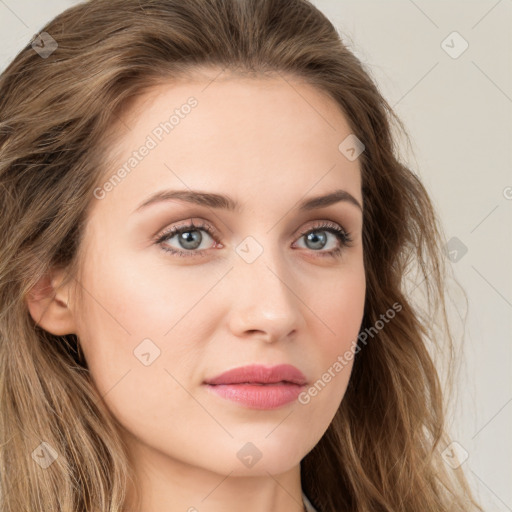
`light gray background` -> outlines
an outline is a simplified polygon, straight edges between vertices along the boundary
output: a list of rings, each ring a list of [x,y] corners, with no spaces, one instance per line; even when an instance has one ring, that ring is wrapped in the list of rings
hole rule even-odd
[[[412,140],[412,151],[406,150],[404,158],[422,178],[438,210],[447,239],[457,237],[469,250],[456,262],[450,261],[455,276],[470,298],[459,395],[453,413],[452,437],[470,454],[462,466],[487,511],[512,511],[512,439],[510,434],[512,422],[511,336],[512,330],[512,170],[512,0],[458,1],[396,0],[314,0],[315,4],[331,19],[348,45],[369,68],[383,94],[405,123]],[[4,68],[23,46],[55,15],[78,2],[61,0],[0,0],[0,71]],[[459,57],[451,58],[441,44],[455,30],[470,45]],[[452,46],[452,53],[461,48],[462,41],[452,37],[443,44]],[[464,309],[463,302],[454,302],[456,310]]]

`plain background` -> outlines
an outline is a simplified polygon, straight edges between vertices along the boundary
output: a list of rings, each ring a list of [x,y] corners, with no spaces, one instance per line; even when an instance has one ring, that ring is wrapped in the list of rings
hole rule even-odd
[[[512,422],[512,270],[512,34],[512,0],[459,1],[393,0],[314,0],[314,4],[328,16],[353,52],[360,58],[377,82],[382,93],[404,122],[412,141],[412,151],[403,157],[419,175],[430,193],[441,219],[446,238],[458,252],[449,263],[469,298],[459,393],[453,411],[452,438],[470,454],[462,466],[486,511],[512,511],[512,438],[510,434]],[[47,22],[60,12],[79,2],[68,0],[0,0],[0,72]],[[464,314],[464,302],[454,299],[454,310]],[[467,43],[467,49],[458,55]]]

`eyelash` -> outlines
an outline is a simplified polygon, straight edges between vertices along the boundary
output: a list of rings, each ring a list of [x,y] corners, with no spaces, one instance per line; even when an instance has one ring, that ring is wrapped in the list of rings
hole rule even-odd
[[[190,224],[181,226],[174,226],[167,230],[163,233],[158,235],[155,242],[163,250],[179,257],[184,257],[205,256],[206,250],[196,251],[198,250],[183,251],[173,248],[166,247],[163,243],[177,234],[181,234],[190,231],[194,231],[205,230],[217,243],[216,236],[216,230],[209,224],[202,221],[198,224],[194,224],[192,220]],[[324,221],[319,224],[301,232],[299,239],[308,234],[318,231],[326,231],[334,234],[341,244],[335,249],[328,251],[312,251],[318,252],[320,257],[339,257],[345,247],[350,247],[353,241],[350,233],[341,228],[337,225],[328,221]]]

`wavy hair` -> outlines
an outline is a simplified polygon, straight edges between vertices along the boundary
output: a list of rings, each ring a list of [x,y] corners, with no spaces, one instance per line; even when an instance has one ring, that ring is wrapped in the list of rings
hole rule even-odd
[[[127,486],[133,475],[126,445],[120,440],[118,425],[96,391],[74,334],[56,336],[42,329],[29,315],[26,298],[35,285],[55,267],[67,270],[68,279],[78,281],[80,266],[80,243],[94,191],[107,172],[115,124],[131,102],[153,86],[192,76],[199,67],[233,70],[245,74],[286,74],[299,77],[330,96],[340,106],[354,134],[366,145],[360,160],[364,206],[363,247],[367,289],[362,330],[371,328],[392,303],[398,302],[403,308],[369,343],[359,347],[349,384],[336,416],[319,442],[301,461],[302,487],[319,512],[397,512],[482,510],[472,495],[462,469],[451,469],[440,455],[450,441],[446,431],[446,404],[434,353],[443,352],[453,364],[453,346],[444,295],[446,275],[440,223],[427,192],[415,173],[400,161],[395,127],[405,134],[402,124],[380,93],[369,72],[348,47],[329,19],[306,0],[92,0],[65,10],[41,29],[57,40],[58,48],[44,58],[28,43],[0,75],[0,503],[1,511],[121,512],[125,504]],[[43,441],[58,451],[58,458],[44,472],[32,459]],[[415,305],[406,287],[415,268],[426,299]]]

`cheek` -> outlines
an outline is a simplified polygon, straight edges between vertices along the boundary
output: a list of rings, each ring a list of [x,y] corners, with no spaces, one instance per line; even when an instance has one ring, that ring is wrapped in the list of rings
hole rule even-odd
[[[167,264],[165,253],[161,255],[157,248],[146,248],[144,254],[131,254],[130,257],[125,256],[126,250],[116,250],[104,255],[95,265],[92,260],[84,274],[84,287],[90,291],[85,298],[90,306],[87,312],[87,321],[82,322],[87,330],[87,325],[95,325],[95,331],[104,331],[131,341],[142,340],[146,338],[167,339],[186,317],[199,303],[207,292],[225,271],[205,266],[202,270],[197,266],[184,266]],[[91,324],[91,318],[95,318],[96,323]]]
[[[364,313],[364,309],[366,289],[364,268],[360,263],[345,272],[339,272],[335,278],[329,280],[329,285],[323,288],[322,293],[315,296],[311,303],[311,308],[318,319],[314,322],[317,326],[316,333],[312,333],[317,348],[313,355],[317,361],[316,366],[318,370],[310,387],[306,389],[299,398],[299,403],[310,408],[312,415],[320,419],[317,424],[327,427],[334,416],[344,396],[350,377],[355,355],[354,352]]]
[[[129,422],[140,422],[141,429],[149,417],[137,413],[144,410],[150,416],[159,411],[161,421],[163,416],[172,423],[171,409],[180,407],[180,401],[187,398],[180,383],[188,388],[190,383],[201,379],[197,362],[201,360],[202,344],[208,337],[205,332],[210,325],[198,323],[196,319],[211,316],[212,299],[201,300],[217,281],[219,272],[210,270],[199,272],[198,267],[172,266],[165,264],[165,258],[152,258],[151,262],[135,257],[123,257],[126,251],[103,252],[100,257],[89,259],[82,275],[84,291],[77,331],[90,372],[97,388],[117,417],[122,418],[124,408],[134,411]],[[191,406],[183,403],[184,408]]]
[[[182,415],[191,412],[195,403],[184,390],[190,388],[189,380],[197,380],[195,361],[198,357],[199,348],[187,334],[190,330],[186,322],[179,322],[190,307],[185,297],[183,304],[161,300],[159,295],[164,289],[161,283],[153,283],[153,293],[147,293],[143,284],[151,284],[144,279],[125,279],[128,268],[124,267],[122,272],[117,271],[94,277],[94,287],[91,280],[88,284],[92,292],[84,297],[83,312],[79,338],[95,386],[112,414],[123,427],[138,438],[148,440],[169,438],[170,443],[175,436],[171,434],[183,431],[184,427]]]
[[[340,272],[336,277],[328,281],[328,285],[322,290],[322,294],[316,297],[316,310],[324,325],[324,336],[322,336],[322,353],[332,359],[333,355],[338,354],[340,350],[345,351],[356,339],[363,319],[366,289],[364,268],[361,263]]]

